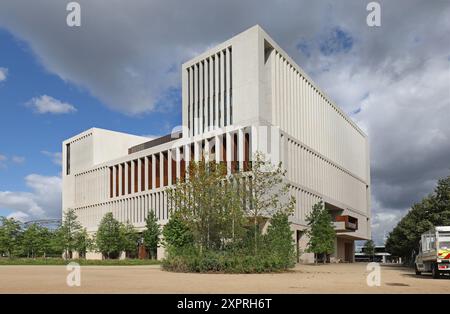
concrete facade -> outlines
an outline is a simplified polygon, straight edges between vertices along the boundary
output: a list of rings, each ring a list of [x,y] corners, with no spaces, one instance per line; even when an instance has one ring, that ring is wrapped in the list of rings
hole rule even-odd
[[[177,178],[183,177],[190,160],[198,160],[205,152],[208,159],[227,162],[228,171],[244,170],[253,153],[260,150],[274,162],[281,161],[287,172],[287,179],[292,186],[291,192],[297,200],[292,226],[300,252],[306,248],[307,240],[304,234],[307,227],[305,219],[314,204],[323,200],[333,217],[337,234],[334,260],[353,261],[355,240],[370,239],[370,182],[368,138],[360,128],[330,99],[314,83],[292,59],[258,26],[254,26],[182,65],[182,132],[180,136],[149,143],[146,138],[92,128],[63,142],[63,211],[74,207],[81,222],[89,232],[95,232],[103,215],[110,210],[119,221],[131,221],[138,230],[143,228],[148,211],[153,209],[162,225],[167,222],[169,214],[166,190]],[[312,262],[312,254],[302,253],[299,261]]]

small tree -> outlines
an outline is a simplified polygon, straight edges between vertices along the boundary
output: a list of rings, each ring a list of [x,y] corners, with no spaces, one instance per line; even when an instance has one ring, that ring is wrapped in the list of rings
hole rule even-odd
[[[146,224],[146,228],[143,232],[143,239],[144,245],[152,259],[156,258],[157,248],[159,243],[159,239],[161,232],[157,219],[153,211],[150,210],[146,219],[145,218]]]
[[[280,212],[273,215],[271,219],[271,223],[268,229],[267,233],[265,237],[266,250],[266,254],[275,254],[280,261],[281,259],[284,268],[288,268],[294,266],[295,262],[295,248],[293,238],[293,232],[290,227],[289,217],[286,213]]]
[[[373,260],[375,253],[375,246],[373,241],[372,240],[368,240],[365,242],[364,249],[364,253],[368,255],[370,257],[370,261],[374,261]]]
[[[13,218],[9,218],[1,217],[0,236],[0,252],[6,253],[8,257],[13,258],[20,249],[21,239],[21,226],[19,222]]]
[[[86,252],[89,250],[93,249],[94,244],[94,240],[92,238],[87,232],[86,228],[83,228],[82,231],[78,232],[75,237],[75,248],[79,255],[79,258],[85,258],[86,256]]]
[[[129,257],[134,257],[136,256],[137,246],[139,239],[139,235],[133,225],[132,225],[128,220],[126,224],[121,224],[120,230],[121,232],[122,246],[122,250],[126,251],[126,256]]]
[[[82,231],[82,225],[77,221],[77,216],[74,209],[68,209],[64,214],[63,221],[58,233],[59,233],[60,240],[64,250],[65,254],[65,258],[72,259],[73,255],[73,251],[76,250],[78,234]]]
[[[112,213],[110,212],[105,214],[100,223],[98,229],[96,236],[96,243],[99,250],[103,255],[106,259],[114,258],[118,257],[123,248],[123,241],[121,235],[121,223],[114,218]]]
[[[172,249],[178,250],[176,249],[191,247],[194,242],[194,237],[189,227],[183,220],[179,214],[176,212],[171,215],[171,216],[167,224],[164,226],[163,231],[164,241],[169,250],[169,254]]]
[[[23,233],[21,244],[22,244],[23,252],[29,257],[34,258],[42,252],[43,252],[43,246],[45,239],[42,237],[43,233],[42,229],[45,229],[34,223],[27,227]]]
[[[326,209],[321,201],[313,206],[311,213],[307,216],[307,220],[309,227],[307,233],[309,237],[308,250],[306,251],[314,253],[315,262],[317,262],[317,254],[323,254],[323,262],[326,263],[326,255],[334,252],[334,244],[336,235],[332,221],[331,216]]]
[[[231,199],[238,199],[233,195],[239,191],[227,183],[227,170],[225,165],[214,162],[198,161],[200,162],[190,162],[189,167],[189,175],[186,180],[180,181],[169,190],[168,195],[170,203],[172,206],[172,213],[176,211],[192,233],[200,252],[204,249],[219,249],[223,246],[226,239],[233,233],[230,229],[238,230],[239,220],[239,210],[242,217],[242,206],[230,208],[229,205],[235,206],[236,202],[230,202]],[[232,225],[224,223],[229,217],[233,221]],[[230,214],[235,215],[232,219]]]
[[[285,180],[286,171],[281,168],[281,163],[275,166],[271,161],[267,160],[262,153],[256,152],[253,158],[251,173],[248,184],[246,186],[247,193],[246,214],[251,220],[253,224],[254,244],[254,254],[257,255],[258,249],[259,238],[261,234],[260,224],[276,213],[282,213],[291,214],[295,204],[295,198],[289,195],[290,185]]]

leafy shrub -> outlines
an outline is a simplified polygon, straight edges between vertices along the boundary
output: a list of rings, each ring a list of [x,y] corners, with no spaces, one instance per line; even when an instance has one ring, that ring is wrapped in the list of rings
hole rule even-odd
[[[170,255],[162,261],[162,267],[164,270],[178,272],[196,272],[203,273],[208,272],[231,273],[252,273],[275,272],[284,271],[291,267],[286,265],[285,259],[275,254],[271,254],[267,255],[263,254],[255,256],[251,255],[234,254],[226,251],[216,252],[218,251],[208,251],[200,253],[199,252],[186,254]]]

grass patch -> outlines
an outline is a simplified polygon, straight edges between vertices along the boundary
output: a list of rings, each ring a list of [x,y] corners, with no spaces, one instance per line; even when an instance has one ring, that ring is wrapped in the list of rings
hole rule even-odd
[[[0,266],[5,265],[66,265],[71,262],[75,262],[83,266],[122,266],[145,265],[158,265],[161,263],[157,260],[145,259],[130,259],[118,260],[114,259],[108,260],[89,260],[81,259],[65,260],[61,258],[38,258],[34,259],[30,258],[0,258]]]

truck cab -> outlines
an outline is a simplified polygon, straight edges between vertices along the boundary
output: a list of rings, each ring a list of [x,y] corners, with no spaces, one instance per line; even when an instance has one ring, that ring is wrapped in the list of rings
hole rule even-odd
[[[443,274],[450,274],[450,226],[438,226],[440,227],[435,227],[421,235],[421,240],[419,246],[419,251],[415,261],[415,267],[416,275],[420,275],[424,272],[431,272],[433,277],[434,278],[438,278]]]

